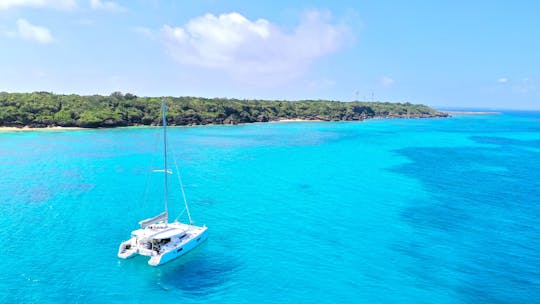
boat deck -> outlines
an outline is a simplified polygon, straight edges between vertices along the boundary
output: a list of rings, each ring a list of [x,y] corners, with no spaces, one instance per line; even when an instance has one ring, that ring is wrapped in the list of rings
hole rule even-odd
[[[161,254],[180,247],[188,243],[199,235],[206,228],[204,227],[195,226],[177,222],[166,224],[157,224],[151,225],[145,228],[137,229],[132,232],[132,243],[140,255],[153,256],[157,254]],[[159,251],[146,247],[153,240],[162,240],[165,239],[170,239],[170,241],[160,246]]]

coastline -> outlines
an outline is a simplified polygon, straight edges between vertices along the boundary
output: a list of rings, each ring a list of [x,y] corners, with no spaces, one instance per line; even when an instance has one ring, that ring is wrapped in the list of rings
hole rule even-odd
[[[447,111],[443,110],[439,112],[445,113],[451,115],[498,115],[502,114],[502,112],[490,111]]]
[[[267,122],[272,123],[280,123],[297,122],[322,122],[325,120],[317,119],[303,119],[299,118],[297,119],[281,119],[270,121]]]
[[[295,118],[289,118],[265,121],[247,122],[233,123],[211,124],[199,124],[177,125],[169,125],[169,127],[189,127],[212,126],[217,126],[238,125],[260,123],[280,123],[325,122],[344,122],[348,121],[353,122],[359,122],[372,119],[402,119],[423,118],[421,119],[430,118],[434,118],[449,117],[436,115],[430,116],[417,116],[413,117],[395,116],[387,115],[389,116],[377,116],[360,119],[353,119],[331,120],[317,119]],[[60,126],[38,127],[31,127],[27,126],[19,127],[14,127],[0,126],[0,133],[15,132],[46,131],[64,131],[87,130],[103,129],[126,128],[156,127],[154,125],[133,125],[129,126],[124,126],[86,127],[64,127]],[[442,111],[440,113],[448,113]]]

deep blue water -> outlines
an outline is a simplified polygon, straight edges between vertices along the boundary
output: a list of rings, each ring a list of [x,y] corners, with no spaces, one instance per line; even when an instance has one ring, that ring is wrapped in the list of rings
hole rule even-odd
[[[129,128],[97,130],[0,133],[0,303],[202,303],[540,303],[540,113],[515,112],[499,115],[461,116],[445,119],[376,120],[335,123],[280,123],[182,128],[170,128],[170,147],[176,151],[195,223],[209,226],[209,241],[182,258],[158,268],[148,266],[146,256],[122,261],[116,257],[118,245],[137,227],[138,221],[161,212],[161,176],[147,173],[160,165],[158,128]],[[171,214],[181,212],[180,191],[175,188]]]

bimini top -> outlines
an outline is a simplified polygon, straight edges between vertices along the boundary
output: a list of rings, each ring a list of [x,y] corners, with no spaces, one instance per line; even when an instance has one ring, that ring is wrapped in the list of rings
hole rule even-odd
[[[188,229],[178,228],[169,228],[165,230],[163,230],[149,237],[149,239],[161,240],[170,238],[184,234],[187,230]]]

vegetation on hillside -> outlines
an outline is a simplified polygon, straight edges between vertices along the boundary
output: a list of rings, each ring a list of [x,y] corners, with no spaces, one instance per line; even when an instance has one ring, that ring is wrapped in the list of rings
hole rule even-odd
[[[268,100],[246,100],[215,98],[211,99],[194,97],[139,97],[129,93],[125,94],[116,91],[109,96],[94,95],[90,96],[70,95],[62,95],[45,92],[23,93],[10,93],[0,92],[0,126],[31,127],[44,127],[55,126],[88,128],[142,125],[160,125],[160,113],[161,99],[167,100],[168,104],[167,123],[173,125],[230,124],[273,121],[283,119],[298,119],[331,121],[348,120],[360,120],[376,117],[434,117],[446,115],[424,105],[416,105],[408,103],[370,102],[343,102],[319,100],[290,101]]]

